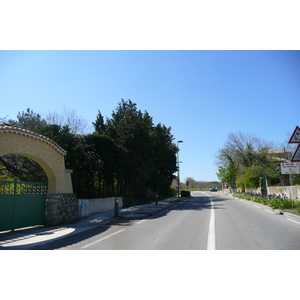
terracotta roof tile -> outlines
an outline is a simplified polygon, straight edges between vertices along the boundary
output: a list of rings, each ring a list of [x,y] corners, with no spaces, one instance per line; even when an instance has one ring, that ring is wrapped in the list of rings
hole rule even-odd
[[[63,149],[60,146],[50,139],[44,136],[39,134],[15,125],[10,125],[6,123],[0,123],[0,134],[3,133],[10,133],[17,134],[25,136],[42,141],[42,142],[46,143],[52,147],[58,152],[63,155],[66,155],[67,152]]]

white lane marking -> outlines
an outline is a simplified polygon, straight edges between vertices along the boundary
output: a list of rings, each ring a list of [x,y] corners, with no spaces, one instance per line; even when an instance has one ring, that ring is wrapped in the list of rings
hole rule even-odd
[[[274,212],[266,209],[264,209],[265,211],[270,213],[273,214],[274,214]]]
[[[258,208],[260,208],[260,206],[256,205],[252,205]]]
[[[139,224],[146,221],[146,219],[142,219],[144,220],[141,220],[135,223],[135,225]]]
[[[126,229],[122,229],[120,230],[115,232],[100,239],[86,245],[82,247],[80,248],[83,249],[84,249],[89,247],[104,240],[113,236],[125,230]]]
[[[216,250],[215,241],[215,221],[214,206],[212,198],[205,193],[205,195],[209,197],[211,201],[211,211],[209,227],[208,236],[207,250]]]
[[[286,219],[292,222],[296,223],[300,225],[300,222],[298,222],[294,220],[288,218]]]

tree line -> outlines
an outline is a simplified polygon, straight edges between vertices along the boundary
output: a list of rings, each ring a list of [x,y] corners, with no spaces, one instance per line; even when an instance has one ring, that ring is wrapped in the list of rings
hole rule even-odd
[[[218,167],[217,176],[222,182],[232,187],[239,187],[256,188],[260,186],[262,178],[267,178],[269,185],[289,185],[289,175],[282,175],[280,169],[280,163],[288,162],[292,154],[292,149],[288,149],[288,146],[280,148],[283,150],[276,150],[273,144],[257,137],[255,134],[251,134],[239,132],[235,133],[229,133],[223,149],[221,148],[216,156],[216,163]],[[300,175],[293,175],[292,180],[293,180],[292,184],[300,184]]]
[[[123,196],[125,204],[130,205],[144,202],[148,197],[148,193],[157,193],[162,196],[173,196],[175,191],[171,187],[171,183],[177,170],[176,163],[176,154],[178,150],[171,132],[171,128],[160,123],[155,125],[152,118],[147,111],[143,112],[137,108],[137,104],[129,100],[125,101],[121,99],[111,117],[104,119],[99,109],[96,119],[92,124],[94,129],[92,133],[82,134],[81,119],[72,117],[74,122],[73,126],[66,121],[58,124],[55,120],[65,120],[69,118],[61,118],[56,114],[52,114],[51,118],[45,118],[29,109],[25,112],[19,113],[16,120],[5,120],[8,124],[20,126],[43,135],[51,139],[67,151],[66,160],[66,167],[73,170],[72,176],[73,188],[78,198],[89,198],[119,196]],[[7,155],[0,158],[0,165],[2,175],[7,172],[23,181],[46,181],[46,176],[40,166],[25,157],[13,155]],[[73,128],[77,126],[81,130],[79,135]]]
[[[213,187],[217,187],[215,188],[220,189],[222,188],[222,185],[220,181],[198,181],[191,177],[187,177],[186,179],[185,177],[185,182],[181,182],[181,188],[185,190],[199,190],[203,189],[204,190],[208,190]]]

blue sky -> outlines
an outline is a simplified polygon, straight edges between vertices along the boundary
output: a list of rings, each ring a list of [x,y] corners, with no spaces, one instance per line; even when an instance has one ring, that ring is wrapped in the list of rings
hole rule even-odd
[[[212,181],[217,179],[216,173],[217,168],[214,164],[215,156],[219,149],[223,147],[229,133],[238,131],[254,134],[261,138],[276,144],[285,142],[296,126],[300,126],[299,119],[300,97],[300,51],[169,51],[0,51],[0,88],[1,110],[0,117],[16,118],[18,112],[30,108],[44,116],[50,111],[62,112],[64,107],[74,110],[90,124],[95,120],[99,108],[104,117],[109,117],[121,99],[134,101],[142,111],[147,110],[156,124],[160,122],[171,127],[175,140],[184,140],[180,147],[181,179],[191,176],[196,180]]]

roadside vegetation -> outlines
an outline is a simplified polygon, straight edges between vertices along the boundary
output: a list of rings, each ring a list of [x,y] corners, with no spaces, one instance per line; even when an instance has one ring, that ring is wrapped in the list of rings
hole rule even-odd
[[[176,195],[176,191],[171,186],[172,181],[175,177],[174,174],[177,170],[176,161],[176,154],[178,150],[171,132],[171,128],[159,123],[153,125],[153,119],[147,111],[143,112],[137,108],[137,104],[132,102],[121,99],[110,118],[104,118],[99,110],[95,113],[96,119],[92,124],[94,130],[87,133],[87,122],[71,110],[65,110],[64,114],[50,113],[44,117],[30,109],[20,112],[15,120],[0,117],[0,123],[4,122],[13,125],[19,126],[43,135],[51,139],[67,151],[66,160],[66,168],[73,170],[72,177],[73,188],[77,198],[97,198],[119,196],[123,197],[125,206],[147,202],[149,193],[156,193],[162,197],[170,197]],[[40,166],[26,157],[11,154],[0,157],[0,179],[17,178],[22,181],[46,181],[47,177]]]
[[[234,193],[233,196],[239,198],[263,204],[273,208],[273,209],[277,209],[292,212],[290,213],[295,213],[300,215],[300,201],[297,199],[292,199],[288,198],[285,194],[277,195],[275,194],[263,195],[259,193],[245,192],[247,193]]]
[[[198,181],[191,177],[187,177],[186,179],[185,177],[185,182],[181,182],[180,185],[183,190],[196,191],[202,190],[203,191],[208,191],[213,187],[217,188],[218,190],[222,189],[222,185],[221,182],[217,181]]]
[[[284,142],[280,145],[275,145],[271,142],[266,141],[257,137],[256,135],[239,132],[235,133],[229,133],[229,134],[223,148],[219,150],[216,156],[216,164],[218,167],[217,175],[220,180],[229,187],[234,188],[238,187],[245,188],[255,188],[262,187],[263,180],[267,180],[269,186],[274,186],[279,185],[283,186],[300,184],[300,174],[293,174],[291,184],[288,174],[281,174],[280,169],[280,163],[289,162],[290,159],[294,151],[294,146]]]

